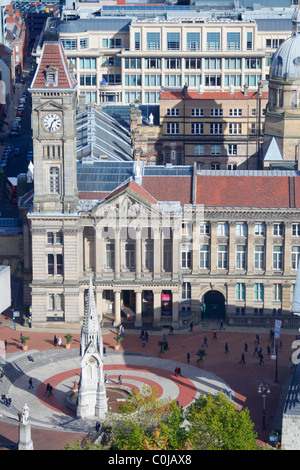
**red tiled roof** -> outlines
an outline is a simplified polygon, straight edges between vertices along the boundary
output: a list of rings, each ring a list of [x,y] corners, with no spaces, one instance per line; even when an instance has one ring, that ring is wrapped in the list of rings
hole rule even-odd
[[[257,99],[258,95],[257,91],[253,92],[248,92],[248,96],[245,96],[243,92],[237,91],[233,93],[227,92],[217,92],[213,91],[209,92],[203,92],[201,95],[197,92],[188,92],[186,97],[183,91],[161,91],[161,100],[194,100],[213,100],[211,99],[218,100],[242,100]],[[262,97],[264,99],[268,99],[268,92],[263,92]]]
[[[286,208],[293,207],[292,199],[293,195],[290,199],[290,188],[292,188],[291,182],[296,181],[295,192],[297,195],[297,189],[300,190],[300,185],[298,177],[278,176],[225,176],[197,175],[197,189],[196,204],[202,204],[206,207],[242,207],[265,208]],[[300,208],[300,191],[298,191],[298,197],[295,197],[295,206]]]
[[[125,189],[128,188],[149,201],[152,204],[157,204],[157,200],[146,190],[138,184],[133,180],[130,180],[114,190],[110,193],[109,193],[105,199],[107,200],[119,193]]]
[[[150,176],[143,176],[142,185],[144,189],[148,192],[158,201],[180,201],[181,205],[191,204],[192,184],[192,178],[189,176],[170,176],[166,177]]]
[[[45,72],[47,67],[51,66],[55,67],[58,71],[58,78],[56,86],[52,84],[48,86],[47,85],[47,89],[68,89],[76,87],[76,81],[70,74],[68,70],[68,64],[61,42],[44,42],[40,60],[32,83],[31,88],[34,89],[46,88],[45,83]]]

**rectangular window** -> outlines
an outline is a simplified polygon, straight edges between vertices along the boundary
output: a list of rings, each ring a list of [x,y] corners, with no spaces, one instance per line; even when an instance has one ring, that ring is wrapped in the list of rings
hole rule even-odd
[[[135,267],[135,245],[133,244],[126,243],[125,246],[125,265],[127,269],[133,270]]]
[[[203,134],[203,123],[195,122],[193,123],[191,123],[191,134]]]
[[[282,301],[282,285],[280,284],[273,284],[272,292],[273,296],[273,301]]]
[[[174,32],[171,32],[167,33],[167,50],[180,50],[180,33]]]
[[[190,51],[196,51],[200,50],[200,33],[198,32],[187,32],[187,50]]]
[[[220,155],[221,153],[221,145],[217,144],[212,144],[211,147],[211,155]]]
[[[179,134],[179,123],[168,122],[167,125],[167,134]]]
[[[208,223],[201,223],[199,229],[199,233],[202,235],[209,235],[210,233],[210,224]]]
[[[231,108],[229,111],[229,116],[242,116],[242,109],[238,108]]]
[[[202,245],[200,248],[200,269],[209,269],[209,246],[207,245]]]
[[[256,247],[255,245],[254,256],[254,268],[256,269],[260,269],[260,270],[264,269],[265,247],[261,245],[257,245]]]
[[[48,275],[54,275],[54,255],[52,254],[48,254],[47,259],[48,257]]]
[[[165,61],[165,69],[170,70],[181,69],[181,59],[179,58],[166,58]]]
[[[246,269],[246,247],[243,245],[238,245],[236,249],[236,268],[239,269]]]
[[[139,32],[135,32],[135,50],[140,50],[140,34]]]
[[[182,247],[182,268],[191,268],[192,252],[191,245],[189,244],[183,244]]]
[[[194,149],[194,154],[197,155],[204,155],[204,144],[195,144]]]
[[[212,108],[210,111],[210,116],[215,117],[222,117],[223,115],[223,109],[221,108]]]
[[[292,247],[291,260],[291,269],[296,270],[297,270],[299,266],[300,252],[300,247],[298,246],[294,246]]]
[[[252,50],[253,46],[253,37],[252,32],[247,32],[247,50]]]
[[[227,245],[219,245],[218,248],[218,269],[227,269],[228,265],[228,250]]]
[[[77,39],[63,39],[61,40],[62,42],[63,48],[66,50],[76,50],[77,48]]]
[[[228,236],[228,224],[226,223],[218,223],[217,229],[218,233],[218,236]]]
[[[115,258],[114,253],[115,255],[114,249],[114,245],[113,243],[109,243],[107,244],[106,245],[106,267],[112,269],[114,269],[115,261],[114,263]]]
[[[167,116],[179,116],[179,108],[168,108],[167,111]]]
[[[182,285],[182,300],[191,300],[191,284],[188,282],[183,282]]]
[[[292,236],[295,237],[300,237],[300,224],[292,224]]]
[[[227,50],[240,50],[240,33],[236,32],[231,32],[227,33]]]
[[[63,255],[61,254],[57,254],[56,256],[56,260],[57,266],[56,265],[57,270],[56,273],[58,275],[63,275]]]
[[[265,224],[263,223],[257,223],[259,224],[255,224],[254,231],[254,235],[257,236],[264,236],[265,234]]]
[[[242,127],[241,123],[229,123],[229,134],[240,135],[242,132]]]
[[[237,144],[228,144],[227,147],[227,155],[237,155]]]
[[[145,246],[145,266],[149,271],[153,270],[154,256],[154,247],[152,242],[147,242]]]
[[[55,193],[59,193],[59,168],[55,167],[51,167],[50,170],[50,178],[49,187],[50,193],[54,194]]]
[[[81,38],[80,41],[80,49],[86,49],[88,48],[88,44],[89,44],[88,38]]]
[[[264,285],[261,283],[256,283],[254,286],[254,300],[257,301],[263,301],[264,299]]]
[[[246,292],[245,283],[237,283],[236,286],[236,291],[235,289],[236,295],[236,300],[239,301],[245,301],[245,294]]]
[[[273,235],[276,236],[283,236],[284,234],[284,224],[282,223],[278,224],[274,224],[273,227]]]
[[[247,235],[247,224],[245,223],[238,223],[236,226],[236,235],[239,236],[246,237]]]
[[[281,246],[274,246],[273,249],[273,269],[276,270],[282,270],[283,266],[283,247]]]
[[[211,51],[212,50],[220,50],[220,33],[216,32],[208,32],[207,35],[207,50]]]
[[[204,111],[203,108],[192,108],[191,111],[191,116],[194,117],[199,117],[204,115]]]
[[[148,32],[147,35],[147,50],[160,50],[160,33],[158,32]]]
[[[223,129],[222,127],[222,123],[210,123],[210,134],[214,134],[212,135],[218,134],[222,134]]]
[[[205,75],[205,86],[214,87],[220,87],[221,85],[221,75]]]
[[[201,69],[201,58],[186,58],[185,61],[185,68],[188,69]]]

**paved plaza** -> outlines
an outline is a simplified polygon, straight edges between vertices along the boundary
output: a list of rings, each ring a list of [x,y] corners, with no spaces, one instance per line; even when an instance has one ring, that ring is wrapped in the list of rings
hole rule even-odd
[[[278,357],[278,382],[275,382],[275,363],[267,353],[266,348],[269,343],[269,332],[265,330],[240,329],[230,328],[220,331],[217,324],[207,324],[200,325],[192,334],[187,330],[168,335],[168,330],[159,332],[149,331],[149,340],[143,347],[139,331],[125,330],[125,337],[118,352],[114,350],[114,329],[103,329],[103,342],[108,354],[104,358],[104,371],[108,376],[108,389],[140,390],[146,384],[156,388],[160,397],[170,397],[178,402],[180,406],[186,407],[201,393],[214,393],[223,389],[235,402],[239,410],[245,407],[249,409],[259,440],[267,442],[270,431],[280,428],[282,410],[292,371],[290,357],[293,351],[291,347],[297,331],[283,331],[281,337],[282,345]],[[0,445],[16,448],[18,440],[18,413],[26,402],[30,409],[30,422],[32,426],[32,437],[35,449],[59,450],[68,442],[83,438],[88,432],[94,432],[96,419],[82,421],[76,418],[75,411],[66,405],[66,396],[74,386],[74,379],[78,382],[80,373],[80,360],[79,355],[80,333],[72,330],[73,342],[70,350],[60,347],[55,347],[53,343],[54,335],[61,336],[64,344],[64,335],[68,332],[56,331],[39,331],[18,326],[15,331],[9,318],[2,315],[0,319],[0,340],[7,340],[7,350],[5,356],[5,363],[1,366],[5,374],[0,385],[0,392],[8,394],[12,399],[12,407],[8,408],[4,404],[0,404]],[[271,391],[267,398],[266,415],[267,430],[261,431],[262,409],[262,399],[256,390],[261,382],[267,383]],[[205,363],[202,368],[197,368],[197,350],[202,347],[205,335],[207,339]],[[256,333],[259,333],[260,341],[264,356],[264,363],[260,364],[257,356],[253,355]],[[159,348],[158,343],[163,337],[166,333],[169,349],[163,359],[158,356]],[[20,333],[30,336],[28,352],[22,351],[20,345]],[[245,349],[245,342],[249,348],[245,356],[245,364],[239,362]],[[52,385],[53,391],[50,397],[46,390],[47,382]],[[176,377],[174,372],[176,367],[180,367],[182,375]],[[122,375],[122,386],[118,385],[118,376]],[[213,339],[213,328],[217,331],[217,339]],[[29,378],[32,378],[33,388],[29,388]],[[229,352],[225,353],[225,342],[228,344]],[[191,358],[189,364],[187,360],[188,351]],[[27,359],[30,354],[34,361]]]

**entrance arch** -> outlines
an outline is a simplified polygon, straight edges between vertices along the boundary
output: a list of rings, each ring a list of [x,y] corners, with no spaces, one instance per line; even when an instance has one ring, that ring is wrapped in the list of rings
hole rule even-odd
[[[212,290],[203,295],[204,310],[202,313],[202,319],[217,320],[225,320],[225,299],[224,295],[220,292],[216,290]]]

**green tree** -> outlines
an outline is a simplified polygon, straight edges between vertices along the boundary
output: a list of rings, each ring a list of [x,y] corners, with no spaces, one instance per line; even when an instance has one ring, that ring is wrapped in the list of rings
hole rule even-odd
[[[250,418],[248,409],[237,411],[236,406],[223,392],[219,392],[216,396],[209,394],[207,396],[201,395],[189,408],[187,412],[186,418],[188,422],[188,437],[191,443],[192,448],[196,450],[257,450],[258,448],[256,441],[257,437],[253,429],[254,425]]]

